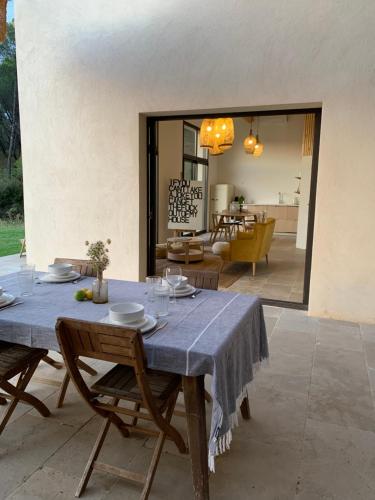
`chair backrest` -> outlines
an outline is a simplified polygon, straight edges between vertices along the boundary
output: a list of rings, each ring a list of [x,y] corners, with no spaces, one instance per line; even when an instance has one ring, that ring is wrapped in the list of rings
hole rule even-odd
[[[203,271],[197,270],[183,269],[183,275],[187,277],[189,284],[197,288],[216,290],[218,289],[219,277],[219,273],[215,271]]]
[[[275,218],[268,218],[266,222],[262,223],[255,223],[254,228],[255,233],[256,237],[259,241],[259,256],[260,258],[268,254],[272,242],[272,238],[274,230],[275,224]]]
[[[156,407],[152,392],[147,380],[147,362],[144,351],[141,332],[118,326],[66,318],[58,318],[56,325],[56,334],[65,363],[70,376],[76,387],[88,404],[97,412],[103,416],[105,411],[113,411],[104,404],[94,402],[92,393],[86,384],[78,368],[77,361],[79,356],[83,356],[98,359],[131,367],[134,371],[138,385],[144,404],[156,419],[160,415]]]
[[[63,258],[55,258],[54,263],[67,263],[72,264],[75,271],[80,273],[82,276],[95,277],[97,273],[96,270],[92,264],[90,260],[79,259]]]

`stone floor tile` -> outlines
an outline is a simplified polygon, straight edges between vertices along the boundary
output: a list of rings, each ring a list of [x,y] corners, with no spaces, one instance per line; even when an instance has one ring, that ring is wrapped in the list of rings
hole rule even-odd
[[[345,426],[350,426],[366,430],[375,430],[375,414],[366,366],[363,353],[351,350],[336,349],[321,345],[317,345],[312,374],[309,402],[309,416],[317,420],[329,422]]]
[[[232,499],[261,500],[289,500],[294,498],[301,453],[284,445],[266,444],[255,440],[235,439],[239,430],[235,432],[230,451],[216,460],[216,473],[210,477],[210,491],[213,499],[227,500]]]
[[[375,324],[361,324],[360,327],[363,340],[367,342],[375,342]]]
[[[363,351],[363,344],[359,328],[337,326],[337,327],[331,324],[328,325],[320,324],[317,333],[317,342],[323,346],[329,346],[338,349],[346,349],[359,351]]]
[[[1,493],[3,499],[18,486],[20,485],[32,474],[60,447],[69,440],[76,431],[74,427],[62,424],[53,420],[53,417],[42,419],[27,414],[7,426],[1,435],[0,444],[0,464],[1,462],[0,475]]]
[[[265,305],[263,306],[264,314],[265,316],[270,317],[279,318],[282,313],[283,309],[282,308],[271,306]]]
[[[306,357],[310,359],[313,355],[315,347],[315,334],[309,333],[285,330],[281,329],[277,326],[273,331],[273,334],[269,344],[271,355],[281,353]]]
[[[5,500],[62,500],[73,499],[79,480],[79,476],[72,476],[48,467],[44,467],[38,470],[21,485],[11,494]],[[108,475],[94,473],[92,476],[85,492],[85,498],[92,500],[101,500],[105,498],[117,480],[117,479]]]
[[[277,318],[269,317],[265,316],[266,330],[268,338],[272,335],[273,330],[277,322]]]
[[[371,368],[369,368],[368,371],[370,383],[371,388],[373,397],[375,400],[375,369]]]
[[[305,441],[300,477],[296,499],[301,500],[319,499],[346,500],[369,500],[375,497],[375,462],[374,458],[375,440],[375,433],[351,428],[347,428],[323,422],[319,422],[309,419],[306,424]]]
[[[366,359],[367,364],[369,368],[371,368],[375,369],[375,342],[370,341],[372,342],[364,342],[364,347]]]

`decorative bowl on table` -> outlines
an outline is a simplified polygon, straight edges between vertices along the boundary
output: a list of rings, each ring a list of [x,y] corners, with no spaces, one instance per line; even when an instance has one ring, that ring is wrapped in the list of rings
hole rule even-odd
[[[130,302],[124,303],[118,303],[110,306],[109,311],[109,319],[117,323],[128,324],[133,324],[142,322],[144,319],[144,306],[141,304]]]
[[[181,279],[181,281],[176,288],[177,290],[179,289],[183,289],[187,287],[188,283],[188,278],[184,276],[182,276]],[[163,285],[167,285],[170,286],[168,281],[167,281],[164,277],[162,281]],[[173,279],[173,276],[169,277]]]
[[[49,274],[58,277],[63,277],[67,276],[72,272],[73,268],[72,264],[66,263],[55,263],[57,264],[52,264],[48,266],[48,270]]]

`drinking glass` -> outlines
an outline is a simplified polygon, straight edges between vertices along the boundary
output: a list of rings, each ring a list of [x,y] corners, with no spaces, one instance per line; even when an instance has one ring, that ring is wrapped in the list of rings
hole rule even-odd
[[[173,290],[173,294],[170,302],[172,303],[176,303],[176,289],[180,284],[182,280],[182,271],[181,267],[177,266],[169,266],[165,268],[165,277],[168,283],[172,288]]]
[[[155,300],[155,287],[162,284],[162,281],[160,276],[147,276],[145,282],[146,280],[147,288],[147,292],[146,290],[147,298],[148,302],[154,302]]]
[[[170,287],[167,285],[158,284],[160,285],[155,285],[154,290],[154,298],[155,296],[154,308],[156,317],[161,317],[169,315],[168,314],[169,298],[169,293]]]
[[[35,269],[35,265],[22,265],[17,275],[19,291],[21,296],[27,296],[32,295],[33,291],[34,275]]]

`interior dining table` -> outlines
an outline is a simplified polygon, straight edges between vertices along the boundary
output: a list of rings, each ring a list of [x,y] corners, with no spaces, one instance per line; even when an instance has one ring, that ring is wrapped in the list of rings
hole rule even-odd
[[[220,227],[224,224],[231,226],[241,226],[244,231],[246,230],[246,220],[251,220],[251,222],[257,222],[257,213],[253,212],[245,211],[234,211],[224,210],[217,215],[219,215],[218,222],[216,226],[213,230],[212,243],[214,243],[220,231]]]
[[[215,471],[215,457],[228,448],[232,430],[238,406],[246,394],[246,388],[253,379],[256,369],[262,361],[268,358],[268,345],[262,306],[258,297],[203,289],[195,298],[178,298],[176,304],[170,304],[167,326],[144,341],[148,367],[182,375],[193,483],[195,499],[209,500],[209,470]],[[55,331],[56,319],[64,317],[100,322],[106,322],[110,304],[130,301],[144,304],[147,312],[147,287],[146,283],[115,280],[109,280],[109,304],[95,304],[90,301],[78,302],[73,297],[78,285],[70,283],[50,283],[39,281],[44,273],[37,273],[38,280],[34,285],[32,295],[23,297],[17,306],[0,309],[0,340],[57,351],[59,347]],[[206,410],[204,380],[206,373],[211,375],[212,414],[209,438],[206,433]],[[9,294],[18,295],[17,273],[0,277],[0,284]],[[84,277],[78,286],[90,286],[93,278]],[[242,403],[241,411],[246,420],[251,417]]]

